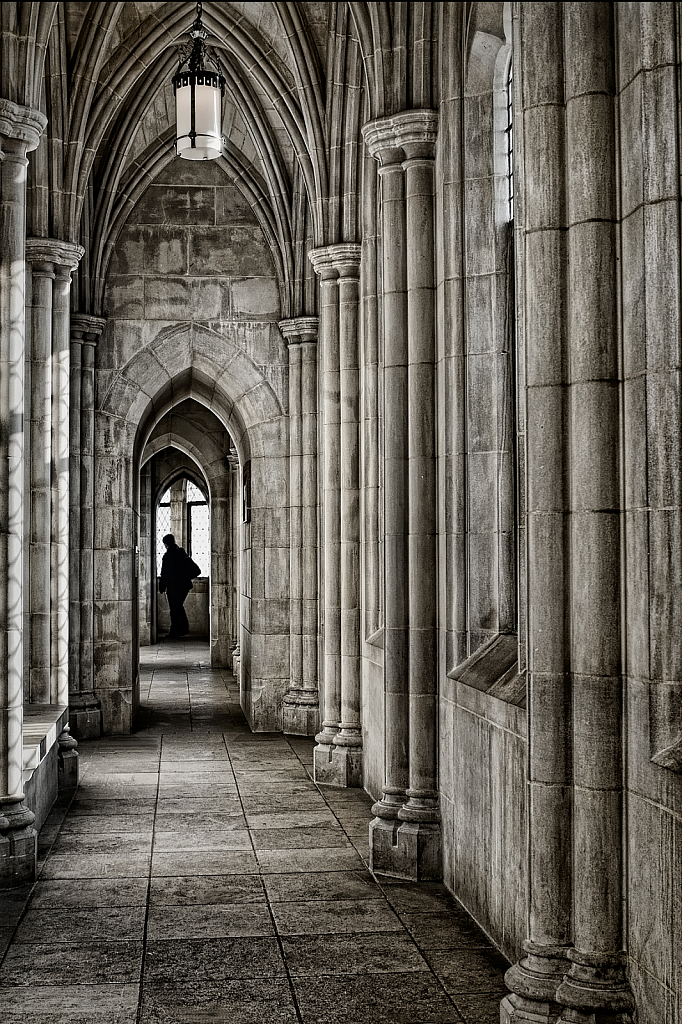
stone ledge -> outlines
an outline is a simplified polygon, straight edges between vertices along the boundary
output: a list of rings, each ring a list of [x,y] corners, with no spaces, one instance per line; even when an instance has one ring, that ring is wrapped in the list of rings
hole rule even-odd
[[[36,704],[29,704],[24,706],[23,741],[23,778],[24,784],[29,781],[33,773],[55,743],[68,722],[68,707],[58,705]]]

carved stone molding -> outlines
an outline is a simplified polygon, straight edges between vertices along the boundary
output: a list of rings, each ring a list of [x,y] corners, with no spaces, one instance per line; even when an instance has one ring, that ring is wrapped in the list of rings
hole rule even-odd
[[[42,112],[16,104],[4,98],[0,98],[0,135],[27,142],[27,152],[37,149],[41,136],[49,120]]]
[[[31,237],[26,239],[26,260],[31,263],[41,261],[67,267],[72,271],[76,269],[85,251],[82,245],[51,238],[39,238]]]

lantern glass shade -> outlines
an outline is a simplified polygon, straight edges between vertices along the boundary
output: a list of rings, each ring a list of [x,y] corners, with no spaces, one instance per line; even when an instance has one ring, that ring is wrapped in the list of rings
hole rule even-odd
[[[222,110],[222,90],[218,75],[210,71],[181,71],[175,77],[174,82],[176,102],[176,152],[181,158],[195,160],[206,160],[215,159],[221,156],[223,143],[221,118]]]

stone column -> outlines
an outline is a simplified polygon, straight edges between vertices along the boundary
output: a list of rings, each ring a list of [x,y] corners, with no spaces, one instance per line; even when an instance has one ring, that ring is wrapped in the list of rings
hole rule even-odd
[[[520,4],[519,36],[522,58],[517,92],[522,108],[514,118],[536,158],[524,167],[524,193],[534,199],[524,203],[525,294],[520,305],[525,314],[523,330],[526,346],[526,440],[527,576],[528,742],[528,937],[524,944],[526,956],[506,973],[505,981],[513,994],[503,999],[501,1021],[553,1022],[557,1019],[556,991],[568,967],[566,955],[571,942],[571,786],[570,685],[568,676],[569,638],[564,596],[569,584],[566,556],[568,537],[566,373],[566,264],[565,193],[562,184],[566,161],[564,135],[563,3]]]
[[[228,503],[229,511],[228,520],[230,536],[230,555],[229,576],[230,594],[228,599],[230,623],[230,659],[239,648],[239,602],[238,597],[239,589],[240,525],[239,509],[240,505],[239,466],[239,457],[235,448],[231,447],[226,459],[229,477],[228,488]]]
[[[82,339],[81,351],[80,412],[80,517],[79,570],[78,587],[80,610],[79,670],[76,679],[71,681],[70,703],[71,709],[70,720],[72,729],[77,739],[99,738],[101,734],[101,706],[94,692],[94,663],[93,659],[94,633],[94,385],[95,345],[107,321],[81,313],[71,316],[71,334]]]
[[[26,242],[26,260],[32,264],[29,409],[30,428],[29,477],[30,482],[28,575],[29,587],[29,698],[31,702],[68,706],[68,580],[69,517],[68,500],[69,476],[69,302],[71,275],[83,253],[82,246],[46,238],[29,238]]]
[[[80,550],[80,428],[81,406],[81,379],[83,332],[72,323],[70,327],[70,392],[69,415],[69,632],[68,671],[71,710],[80,691]]]
[[[333,671],[337,673],[333,703],[336,729],[329,742],[321,743],[315,753],[315,776],[317,781],[342,787],[362,785],[362,739],[360,725],[360,600],[359,563],[360,526],[359,517],[359,360],[358,343],[360,246],[354,243],[340,243],[310,253],[310,259],[321,280],[323,291],[322,305],[326,322],[334,325],[333,334],[323,333],[323,348],[329,338],[325,358],[325,421],[324,426],[325,466],[334,465],[329,488],[325,487],[324,510],[325,536],[325,652],[328,638],[328,611],[332,614],[333,631],[329,635],[334,651]],[[325,693],[327,689],[327,661],[325,657]],[[325,707],[325,719],[331,723],[332,719]]]
[[[27,576],[28,632],[28,699],[30,703],[51,704],[51,559],[50,555],[51,527],[52,381],[51,351],[52,344],[52,292],[54,277],[54,265],[46,248],[39,239],[26,239],[26,261],[31,264],[31,295],[27,310],[29,314],[27,363],[29,367],[27,396],[28,446],[25,456],[28,461],[28,480],[27,512],[29,519],[28,572]]]
[[[370,827],[370,863],[372,870],[401,873],[394,856],[397,845],[398,814],[405,801],[409,780],[408,753],[409,742],[408,707],[408,553],[407,494],[408,444],[406,411],[407,407],[407,365],[408,361],[406,223],[403,152],[396,140],[390,117],[363,126],[363,136],[370,153],[379,163],[381,206],[381,240],[383,289],[381,313],[384,327],[383,377],[384,381],[384,587],[385,603],[384,626],[384,780],[382,797],[372,808],[375,818]]]
[[[386,782],[382,799],[372,808],[376,816],[370,827],[372,869],[413,878],[441,878],[442,850],[436,770],[437,589],[436,558],[436,454],[433,164],[438,118],[436,111],[413,110],[369,123],[362,129],[366,144],[380,165],[383,265],[385,481],[385,750]]]
[[[80,245],[51,239],[55,277],[52,289],[52,449],[51,462],[52,484],[51,593],[51,617],[52,639],[51,662],[51,686],[52,702],[62,706],[69,704],[69,557],[70,525],[69,521],[70,489],[70,307],[71,275],[85,252]]]
[[[0,98],[0,370],[0,666],[0,847],[0,887],[14,886],[34,878],[36,863],[36,833],[32,826],[34,815],[24,804],[23,781],[23,576],[24,508],[24,461],[23,442],[25,331],[25,242],[27,153],[36,148],[47,120],[42,114]]]
[[[438,124],[437,112],[417,109],[393,117],[394,130],[404,152],[407,242],[408,386],[408,554],[410,569],[408,590],[409,610],[409,777],[408,800],[398,814],[404,824],[398,829],[398,839],[411,872],[422,878],[442,878],[442,850],[437,775],[437,564],[435,338],[434,292],[435,260],[434,235],[434,155]]]
[[[623,749],[620,605],[619,367],[618,362],[616,266],[616,176],[614,106],[613,4],[564,3],[565,80],[567,153],[569,304],[569,409],[571,534],[570,618],[573,744],[573,947],[567,952],[571,970],[556,994],[563,1022],[630,1019],[635,1005],[626,977],[623,926]]]
[[[318,348],[317,339],[318,325],[315,319],[306,317],[307,323],[301,326],[301,472],[302,488],[301,492],[302,510],[302,689],[304,694],[315,695],[316,702],[315,721],[319,721],[318,637],[319,554],[318,531]],[[314,732],[313,723],[309,722],[309,728]]]
[[[317,388],[316,361],[317,318],[300,317],[280,322],[280,329],[287,340],[289,357],[290,483],[290,689],[283,702],[283,732],[294,735],[314,735],[318,727],[319,709],[316,632],[317,628],[317,611],[315,597],[317,589],[317,531],[316,412]],[[314,601],[314,622],[310,621],[311,593]],[[311,510],[315,527],[311,533]],[[315,661],[311,665],[311,652]]]
[[[323,452],[323,537],[324,587],[323,598],[324,668],[323,715],[321,732],[316,735],[317,746],[314,752],[315,778],[323,782],[333,753],[333,739],[339,729],[341,692],[340,581],[340,421],[338,276],[330,261],[327,249],[317,249],[308,254],[320,282],[320,336],[322,368],[323,414],[322,436]]]
[[[362,787],[362,735],[360,719],[360,485],[359,461],[360,425],[359,317],[359,278],[361,254],[361,246],[349,243],[330,247],[339,282],[339,314],[340,334],[339,357],[340,376],[341,456],[341,673],[341,715],[338,732],[332,741],[337,748],[332,754],[335,785]]]

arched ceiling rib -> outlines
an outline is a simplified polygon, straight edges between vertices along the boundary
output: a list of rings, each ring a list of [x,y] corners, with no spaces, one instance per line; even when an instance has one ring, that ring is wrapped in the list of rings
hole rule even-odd
[[[90,311],[100,311],[103,287],[112,247],[135,202],[172,156],[173,105],[170,82],[177,63],[178,45],[185,41],[196,12],[195,3],[118,3],[68,4],[79,9],[83,22],[78,28],[71,9],[62,29],[62,49],[71,51],[72,78],[70,84],[67,124],[63,125],[64,180],[61,189],[63,237],[78,241],[86,215],[91,219],[90,267],[82,267],[83,280],[90,276],[94,290],[87,301]],[[204,4],[203,20],[209,34],[209,44],[224,69],[228,94],[225,123],[228,143],[222,166],[252,204],[271,247],[280,285],[283,315],[295,315],[293,199],[295,168],[301,173],[310,210],[313,245],[325,244],[328,182],[324,79],[319,58],[321,12],[330,5],[312,4],[318,16],[316,40],[311,37],[298,4]]]

